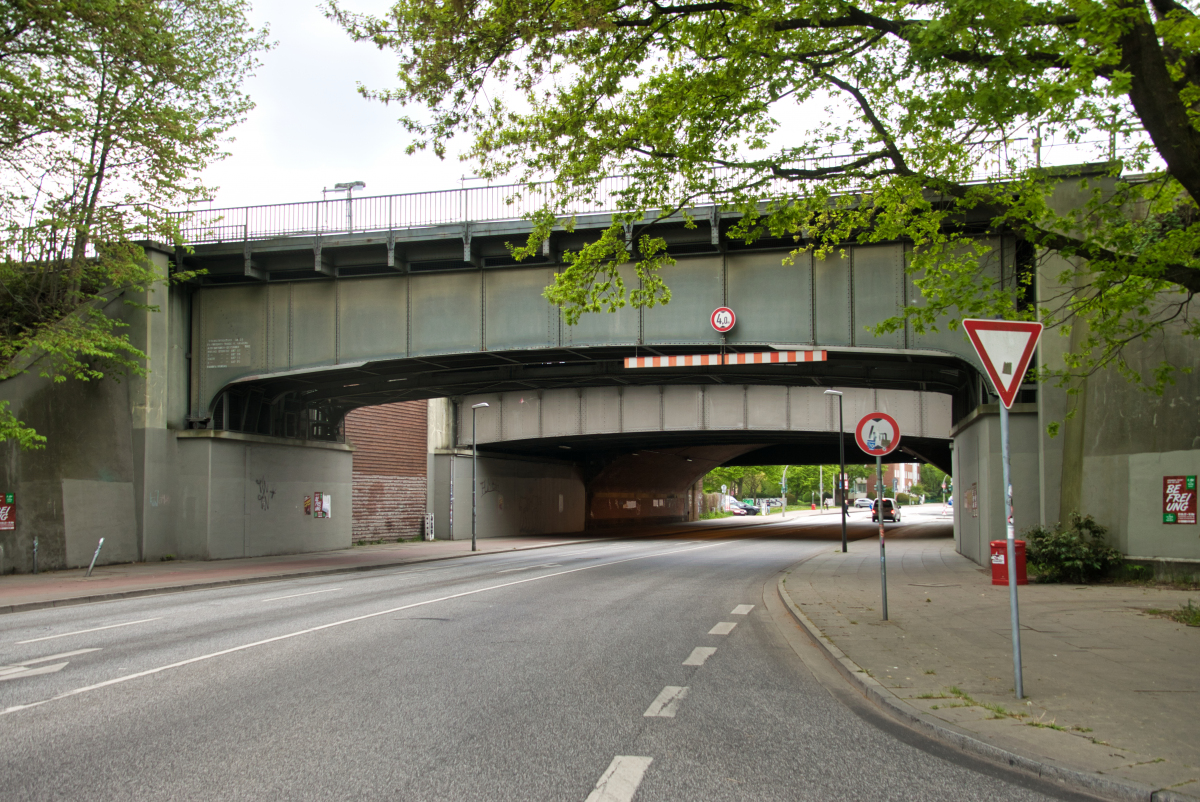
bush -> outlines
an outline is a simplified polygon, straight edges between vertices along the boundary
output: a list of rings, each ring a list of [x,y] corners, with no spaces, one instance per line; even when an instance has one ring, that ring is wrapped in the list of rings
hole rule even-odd
[[[1106,528],[1096,523],[1092,517],[1072,512],[1067,528],[1058,523],[1052,530],[1041,526],[1032,527],[1023,534],[1026,545],[1027,560],[1038,574],[1040,581],[1082,583],[1110,572],[1123,564],[1123,556],[1105,541]]]

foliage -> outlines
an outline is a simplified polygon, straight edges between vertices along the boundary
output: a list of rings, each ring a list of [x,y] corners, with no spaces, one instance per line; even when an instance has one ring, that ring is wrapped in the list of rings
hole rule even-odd
[[[917,333],[956,325],[962,317],[1040,318],[1072,338],[1063,369],[1041,371],[1063,382],[1112,364],[1159,393],[1173,380],[1175,367],[1165,363],[1138,373],[1121,360],[1125,344],[1173,330],[1200,336],[1200,318],[1188,315],[1193,296],[1200,288],[1200,104],[1200,20],[1179,0],[833,0],[661,2],[657,0],[456,1],[398,0],[385,15],[356,14],[329,0],[326,11],[354,38],[398,55],[398,85],[390,89],[360,88],[366,96],[420,109],[401,118],[417,148],[444,154],[452,137],[462,135],[482,177],[516,174],[551,197],[518,257],[534,253],[556,222],[572,226],[571,210],[599,203],[610,191],[604,177],[620,173],[619,214],[609,229],[572,254],[546,294],[574,322],[584,312],[666,303],[671,297],[657,270],[673,262],[656,225],[708,202],[742,214],[729,235],[751,242],[766,236],[792,238],[820,259],[849,243],[908,241],[912,275],[923,296],[875,329],[890,332],[908,322]],[[1004,285],[984,268],[997,233],[1014,233],[1063,288],[1031,302],[1032,269]],[[1106,160],[1085,169],[1043,169],[1041,143],[1052,139]],[[633,260],[639,281],[627,289],[616,267]]]
[[[919,468],[920,484],[927,497],[943,500],[943,496],[951,494],[950,487],[951,481],[949,475],[932,465],[924,463]],[[942,491],[944,481],[947,490]]]
[[[1105,574],[1123,564],[1122,554],[1105,542],[1106,529],[1094,521],[1092,517],[1073,512],[1066,527],[1058,523],[1052,530],[1038,525],[1023,533],[1028,561],[1038,573],[1041,581],[1082,583]]]
[[[783,471],[787,469],[787,496],[802,504],[807,503],[823,488],[827,498],[833,498],[838,470],[838,465],[800,465],[786,466],[773,465],[769,466],[734,466],[715,468],[704,477],[704,492],[720,492],[721,485],[727,485],[730,494],[739,497],[778,497],[782,495]],[[868,476],[874,471],[872,467],[861,465],[846,465],[846,471],[851,480]]]
[[[203,196],[206,191],[196,178],[204,166],[221,157],[224,135],[252,106],[239,87],[266,45],[264,32],[252,30],[246,22],[247,0],[23,0],[0,8],[0,288],[0,383],[32,370],[54,380],[95,380],[115,372],[145,372],[145,356],[129,339],[118,313],[124,303],[152,310],[136,300],[139,294],[164,278],[146,264],[138,240],[176,241],[165,207]],[[6,407],[0,410],[0,437],[28,449],[44,441]]]
[[[1168,610],[1152,608],[1146,611],[1150,614],[1168,618],[1191,627],[1200,627],[1200,606],[1195,606],[1192,600],[1188,599],[1186,605],[1181,605],[1179,609],[1173,610]]]

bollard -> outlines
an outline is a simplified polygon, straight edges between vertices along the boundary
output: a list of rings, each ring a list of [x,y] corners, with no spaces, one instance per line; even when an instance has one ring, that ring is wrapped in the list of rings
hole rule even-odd
[[[33,540],[33,574],[38,574],[38,538],[35,536]]]
[[[103,536],[99,541],[98,545],[85,576],[90,578],[95,564],[104,542]]]

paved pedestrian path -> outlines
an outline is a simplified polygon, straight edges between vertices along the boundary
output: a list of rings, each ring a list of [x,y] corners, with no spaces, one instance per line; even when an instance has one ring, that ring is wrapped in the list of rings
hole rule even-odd
[[[816,627],[858,667],[914,709],[1003,749],[1114,778],[1200,799],[1200,630],[1146,613],[1149,608],[1174,609],[1192,598],[1200,603],[1200,593],[1148,587],[1033,585],[1019,587],[1026,700],[1017,701],[1014,692],[1008,588],[990,584],[990,572],[956,554],[952,538],[889,539],[887,547],[889,622],[882,621],[878,539],[853,541],[844,555],[834,546],[791,570],[784,585],[787,594]]]

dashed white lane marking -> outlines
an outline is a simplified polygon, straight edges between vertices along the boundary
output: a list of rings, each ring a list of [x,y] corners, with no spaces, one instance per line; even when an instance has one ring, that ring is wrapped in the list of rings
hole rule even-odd
[[[737,626],[736,622],[721,622],[714,626],[708,633],[711,635],[727,635]]]
[[[352,623],[392,614],[402,611],[510,587],[629,562],[705,549],[726,544],[731,541],[721,541],[688,548],[635,556],[502,583],[399,606],[332,622],[205,654],[173,663],[125,675],[62,693],[56,696],[22,705],[11,706],[0,711],[0,715],[7,715],[55,701],[226,655]]]
[[[266,602],[293,598],[340,590],[343,588],[332,588],[330,589],[326,589],[275,597],[259,600],[262,602]]]
[[[561,564],[537,564],[539,565],[525,566],[507,569],[495,572],[495,573],[500,574],[529,570],[540,568],[557,567],[561,567]]]
[[[716,651],[716,647],[696,647],[689,656],[682,664],[686,666],[698,666],[703,665],[706,660]]]
[[[163,617],[150,618],[110,625],[75,631],[37,638],[25,640],[17,642],[18,645],[33,643],[75,635],[89,633],[159,620]]]
[[[653,762],[651,757],[631,756],[616,756],[598,782],[591,794],[586,798],[585,802],[630,802],[637,790],[649,765]]]
[[[651,704],[644,713],[644,717],[675,717],[679,704],[688,694],[688,686],[666,686]]]
[[[751,604],[740,604],[731,611],[730,615],[747,615],[754,609],[755,605]]]
[[[57,659],[61,659],[101,650],[98,648],[85,648],[28,660],[12,664],[19,666],[26,666]]]
[[[100,648],[86,648],[24,661],[8,665],[0,665],[0,682],[8,680],[53,673],[57,672],[68,665],[68,661],[36,668],[28,668],[33,665],[67,657],[98,651]]]
[[[58,672],[69,663],[65,661],[59,663],[32,669],[23,667],[0,667],[0,682],[15,679]]]

